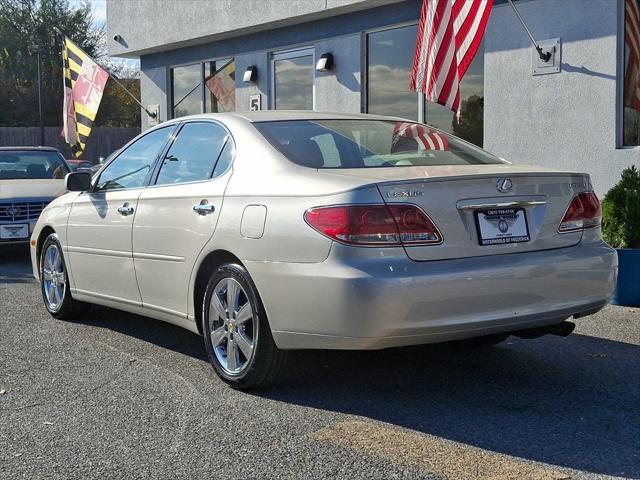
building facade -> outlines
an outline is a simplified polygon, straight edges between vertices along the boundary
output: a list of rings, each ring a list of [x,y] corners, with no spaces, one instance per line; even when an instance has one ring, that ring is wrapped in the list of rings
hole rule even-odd
[[[495,0],[481,49],[462,82],[462,121],[456,123],[450,110],[428,102],[408,88],[421,0],[225,0],[197,1],[167,0],[107,0],[107,24],[110,55],[141,59],[141,102],[158,111],[160,121],[193,113],[271,109],[312,109],[323,111],[382,113],[422,121],[456,134],[511,161],[591,172],[595,190],[602,195],[617,179],[623,168],[640,162],[640,120],[632,99],[634,58],[632,14],[639,0],[519,0],[516,5],[536,38],[554,54],[550,62],[542,64],[509,5],[503,0]],[[317,61],[330,55],[334,65],[327,69],[318,68]],[[154,123],[143,114],[143,129]]]

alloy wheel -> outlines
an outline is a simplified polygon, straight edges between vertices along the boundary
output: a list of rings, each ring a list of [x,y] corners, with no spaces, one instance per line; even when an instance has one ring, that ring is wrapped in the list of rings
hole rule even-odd
[[[57,245],[51,243],[46,250],[43,257],[43,267],[42,271],[45,299],[49,310],[56,312],[61,308],[66,291],[66,278],[64,270],[64,264],[61,253]]]
[[[250,364],[253,357],[257,338],[257,331],[256,318],[250,301],[246,292],[239,282],[232,278],[226,277],[219,281],[214,288],[209,307],[210,330],[209,335],[215,356],[223,370],[229,375],[236,376],[242,373]]]

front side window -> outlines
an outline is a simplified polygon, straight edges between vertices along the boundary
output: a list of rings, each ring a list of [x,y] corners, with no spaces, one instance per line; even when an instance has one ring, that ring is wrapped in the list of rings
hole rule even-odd
[[[141,137],[119,154],[102,172],[96,186],[96,191],[104,191],[118,189],[140,188],[145,186],[155,160],[167,141],[175,126],[167,126],[153,131]]]
[[[61,156],[54,152],[20,151],[0,151],[0,180],[29,179],[63,179],[69,170]]]
[[[300,50],[302,51],[274,54],[273,59],[273,105],[275,109],[284,110],[313,110],[314,58],[312,50]]]
[[[623,146],[640,146],[640,0],[625,0],[624,59],[624,81]]]
[[[227,131],[221,126],[206,122],[187,123],[180,131],[163,160],[156,182],[157,185],[163,185],[199,181],[211,178],[217,161],[228,137]]]
[[[484,43],[481,44],[479,50],[460,84],[461,98],[461,122],[456,121],[454,112],[439,104],[425,101],[424,95],[409,91],[409,81],[412,67],[417,31],[416,24],[367,34],[367,112],[371,113],[418,120],[460,137],[481,147],[483,139],[484,53]]]
[[[314,168],[357,168],[492,164],[501,164],[503,161],[485,151],[446,133],[426,125],[410,122],[378,120],[296,120],[284,121],[259,122],[254,124],[273,146],[291,161],[299,165]]]

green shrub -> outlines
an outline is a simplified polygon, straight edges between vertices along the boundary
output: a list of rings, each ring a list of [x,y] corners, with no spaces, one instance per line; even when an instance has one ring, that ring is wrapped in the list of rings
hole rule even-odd
[[[606,195],[602,203],[603,212],[602,231],[604,240],[615,248],[640,248],[640,173],[634,165],[622,171],[621,179]]]

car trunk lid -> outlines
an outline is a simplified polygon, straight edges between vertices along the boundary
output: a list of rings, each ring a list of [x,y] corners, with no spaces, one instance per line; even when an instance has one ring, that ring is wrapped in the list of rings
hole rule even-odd
[[[405,247],[408,256],[413,260],[422,261],[527,252],[566,247],[577,244],[583,235],[580,231],[560,234],[557,229],[573,197],[579,192],[591,190],[589,176],[584,174],[498,164],[484,165],[335,170],[332,174],[357,176],[363,179],[374,180],[386,204],[409,203],[421,206],[442,233],[443,241],[440,245],[412,246]]]

